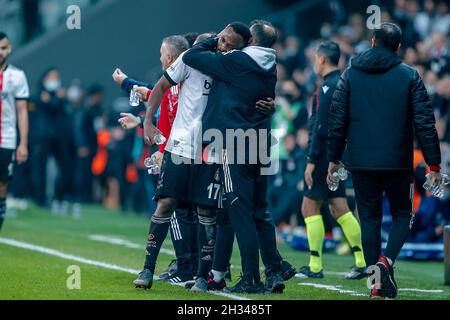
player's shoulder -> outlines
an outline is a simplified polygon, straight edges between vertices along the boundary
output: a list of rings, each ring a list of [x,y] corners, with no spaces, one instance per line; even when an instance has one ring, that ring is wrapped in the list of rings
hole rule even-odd
[[[8,64],[6,71],[7,72],[11,74],[15,77],[19,78],[20,77],[26,77],[24,70],[14,65]]]
[[[20,68],[14,65],[10,64],[8,64],[8,66],[7,70],[12,73],[24,73],[24,71]]]

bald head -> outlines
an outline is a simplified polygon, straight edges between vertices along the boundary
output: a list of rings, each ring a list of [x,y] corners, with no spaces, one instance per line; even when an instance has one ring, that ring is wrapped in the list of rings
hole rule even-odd
[[[252,41],[251,45],[264,47],[271,48],[275,43],[277,39],[277,33],[274,27],[270,22],[262,20],[254,20],[251,24],[250,30],[252,35]]]

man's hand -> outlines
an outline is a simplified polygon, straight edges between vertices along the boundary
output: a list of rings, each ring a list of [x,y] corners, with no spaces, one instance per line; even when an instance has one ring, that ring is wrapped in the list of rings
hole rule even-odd
[[[434,171],[430,171],[430,174],[432,186],[439,186],[442,182],[442,176],[440,172]]]
[[[141,124],[141,120],[139,117],[135,116],[130,113],[120,113],[121,118],[118,121],[122,128],[125,129],[131,129],[135,128]]]
[[[147,95],[150,90],[146,87],[139,86],[134,89],[140,96],[140,100],[142,101],[146,101],[147,99]]]
[[[330,185],[333,183],[333,173],[338,171],[340,164],[338,163],[331,162],[329,163],[327,179],[327,184]]]
[[[260,112],[268,116],[272,116],[275,112],[275,103],[273,99],[271,98],[267,98],[267,100],[260,100],[256,102],[256,109]]]
[[[18,163],[21,164],[27,161],[28,157],[28,148],[26,145],[20,144],[19,145],[16,151],[16,158]]]
[[[308,163],[305,170],[304,177],[305,177],[305,181],[309,189],[311,189],[313,185],[314,181],[313,180],[312,175],[315,169],[315,164],[311,163]]]
[[[122,72],[119,68],[116,68],[112,75],[113,79],[117,84],[121,85],[123,81],[127,78],[127,75]]]
[[[157,151],[152,155],[154,156],[159,167],[161,168],[163,157],[163,153],[159,152],[161,151]]]
[[[152,122],[147,120],[145,120],[144,123],[144,140],[146,144],[151,146],[152,145],[156,144],[154,138],[158,133],[161,134],[162,134],[158,128],[154,126]]]

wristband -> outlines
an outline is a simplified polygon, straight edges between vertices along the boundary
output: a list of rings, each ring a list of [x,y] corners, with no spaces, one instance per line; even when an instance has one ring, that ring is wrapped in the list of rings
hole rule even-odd
[[[441,169],[439,165],[435,166],[429,166],[430,170],[436,172],[440,172]]]
[[[151,94],[151,90],[149,90],[146,95],[145,101],[148,101]]]

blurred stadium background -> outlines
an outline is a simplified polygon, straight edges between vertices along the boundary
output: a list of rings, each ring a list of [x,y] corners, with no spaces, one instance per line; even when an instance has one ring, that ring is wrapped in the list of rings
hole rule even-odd
[[[144,106],[131,109],[127,97],[113,81],[111,75],[118,66],[128,75],[152,83],[160,77],[159,48],[163,36],[190,32],[220,31],[228,22],[239,20],[247,23],[256,18],[268,19],[278,28],[279,38],[275,46],[278,57],[277,111],[273,117],[273,128],[280,129],[281,153],[281,169],[271,180],[269,195],[270,208],[278,227],[278,240],[286,250],[307,250],[306,232],[300,212],[306,149],[308,140],[308,115],[317,80],[313,70],[314,48],[321,40],[331,39],[339,43],[342,51],[341,68],[345,68],[352,56],[368,48],[370,35],[366,27],[367,7],[374,4],[382,8],[382,21],[396,21],[403,29],[402,58],[419,71],[432,98],[443,155],[443,172],[449,174],[450,158],[450,3],[444,0],[326,0],[248,0],[206,1],[84,0],[0,0],[0,30],[8,34],[14,48],[9,62],[25,70],[33,96],[29,103],[30,121],[30,157],[27,163],[17,166],[8,201],[9,211],[3,233],[10,238],[25,239],[26,230],[38,221],[45,221],[70,234],[72,229],[87,230],[94,224],[106,222],[109,212],[121,223],[142,224],[142,232],[130,236],[141,242],[146,227],[143,219],[153,212],[155,205],[151,198],[154,190],[155,178],[147,174],[142,160],[153,152],[142,143],[141,130],[124,131],[117,123],[120,112],[142,113]],[[415,154],[416,178],[415,203],[416,221],[409,240],[401,254],[403,258],[419,260],[443,260],[443,226],[450,224],[450,190],[440,200],[428,196],[423,188],[425,165],[418,149]],[[62,79],[61,96],[57,105],[50,113],[42,100],[43,91],[42,80],[50,73]],[[350,250],[340,230],[326,213],[327,250],[340,255],[350,254]],[[67,30],[67,7],[73,3],[81,7],[81,30]],[[443,262],[430,262],[428,266],[435,277],[430,287],[443,283]],[[353,192],[350,180],[347,185],[350,203],[354,206]],[[72,220],[84,221],[83,226],[69,224]],[[383,222],[386,231],[389,227],[389,215]],[[58,238],[56,234],[43,243],[50,243]],[[306,257],[290,251],[286,256]],[[332,255],[332,261],[348,261]],[[415,263],[408,266],[414,270],[421,267]],[[449,291],[440,289],[448,300]],[[92,219],[96,214],[100,220]]]

